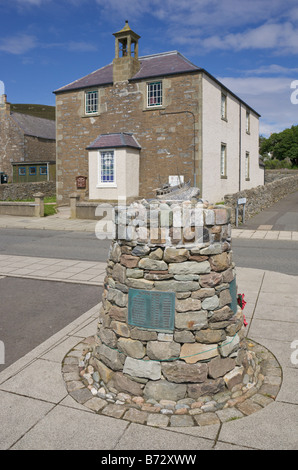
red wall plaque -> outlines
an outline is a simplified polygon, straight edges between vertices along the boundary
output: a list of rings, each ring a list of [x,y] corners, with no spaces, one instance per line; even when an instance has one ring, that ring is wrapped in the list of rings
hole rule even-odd
[[[86,189],[86,183],[87,177],[83,176],[80,176],[76,177],[76,185],[77,189]]]

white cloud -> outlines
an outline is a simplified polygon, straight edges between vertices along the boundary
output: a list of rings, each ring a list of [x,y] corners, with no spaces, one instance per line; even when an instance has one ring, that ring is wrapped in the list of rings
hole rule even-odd
[[[218,77],[218,80],[221,82],[235,93],[240,95],[244,94],[248,96],[258,96],[261,94],[274,94],[288,91],[290,87],[291,80],[289,78],[281,77],[256,77],[252,76],[247,78],[239,77]]]
[[[286,9],[283,0],[251,0],[247,2],[241,2],[237,0],[170,0],[150,0],[137,0],[95,0],[101,8],[101,13],[118,21],[128,19],[129,23],[135,22],[141,17],[150,19],[155,18],[164,23],[163,35],[172,43],[188,46],[201,51],[221,50],[228,51],[233,51],[269,49],[274,52],[298,53],[298,31],[295,25],[298,15],[297,0],[288,0]]]
[[[23,33],[25,34],[18,34],[14,36],[7,37],[0,39],[0,51],[13,54],[18,55],[25,53],[33,49],[37,46],[37,41],[35,37],[31,35]]]
[[[0,82],[0,101],[1,99],[1,94],[2,96],[5,92],[5,86],[3,81],[1,79]],[[1,104],[1,100],[0,102]]]
[[[15,8],[20,12],[26,11],[27,9],[31,9],[31,7],[39,7],[43,5],[44,4],[50,3],[53,1],[51,0],[15,0],[12,2],[7,2],[7,0],[0,0],[0,6],[2,5],[8,8],[11,7],[11,8]]]
[[[149,2],[146,0],[96,0],[96,2],[101,8],[101,12],[105,15],[107,15],[111,20],[111,16],[118,19],[122,18],[123,23],[127,19],[129,23],[133,23],[133,19],[149,13],[155,9],[159,2],[156,0],[152,0]]]
[[[267,136],[274,132],[279,132],[287,128],[297,124],[297,119],[298,105],[292,104],[291,99],[292,92],[291,85],[292,80],[285,77],[259,77],[252,76],[248,77],[218,77],[218,80],[224,84],[227,88],[231,90],[256,111],[261,114],[260,123],[260,134]]]
[[[24,5],[26,4],[31,5],[40,5],[42,2],[42,0],[17,0],[17,3]]]
[[[41,44],[40,45],[41,48],[46,49],[54,49],[54,48],[67,50],[71,52],[80,52],[93,51],[97,50],[97,46],[94,44],[89,42],[81,41],[68,41],[66,42],[52,42]]]
[[[80,52],[93,51],[97,50],[97,47],[93,44],[88,42],[80,41],[71,41],[65,44],[60,45],[63,47],[65,47],[70,51]]]
[[[0,51],[16,55],[21,55],[27,53],[32,50],[38,48],[44,49],[59,48],[67,50],[71,52],[80,52],[93,51],[97,50],[97,46],[89,42],[81,41],[74,41],[51,43],[40,43],[34,36],[23,33],[24,34],[18,34],[14,36],[0,39]],[[27,58],[26,60],[32,60]]]
[[[293,68],[281,66],[277,64],[272,64],[268,65],[260,66],[259,68],[242,71],[240,71],[246,75],[263,75],[270,76],[274,75],[287,76],[297,76],[298,74],[298,66],[297,68]]]
[[[215,35],[203,40],[203,47],[210,50],[215,48],[218,49],[238,51],[252,49],[273,49],[280,52],[284,51],[296,54],[298,51],[298,31],[291,23],[287,22],[282,24],[276,23],[272,24],[268,23],[262,25],[256,28],[252,28],[240,33],[233,33],[222,36]]]

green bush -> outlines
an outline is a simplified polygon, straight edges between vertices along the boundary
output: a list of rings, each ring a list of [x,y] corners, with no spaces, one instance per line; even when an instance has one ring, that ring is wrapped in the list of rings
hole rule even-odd
[[[290,169],[292,168],[292,164],[290,162],[283,160],[273,159],[271,160],[267,160],[264,162],[266,170],[267,169],[280,169],[284,168],[286,169]]]

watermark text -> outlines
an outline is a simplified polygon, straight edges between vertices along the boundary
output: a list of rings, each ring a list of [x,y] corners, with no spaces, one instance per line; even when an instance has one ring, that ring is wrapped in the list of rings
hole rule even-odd
[[[0,364],[5,364],[5,346],[3,341],[0,341]]]
[[[290,87],[295,90],[291,93],[291,97],[290,99],[292,104],[296,105],[297,103],[298,105],[298,80],[294,80],[293,82],[292,80]]]
[[[174,209],[164,204],[161,205],[155,202],[143,204],[139,202],[127,206],[122,198],[115,205],[104,203],[98,205],[95,212],[95,216],[101,218],[96,224],[95,231],[96,237],[101,240],[105,239],[136,240],[142,240],[145,242],[152,242],[157,239],[162,239],[166,240],[170,237],[179,243],[179,241],[190,242],[194,241],[199,242],[203,242],[203,235],[204,217],[202,207],[195,207],[188,204],[177,205]]]
[[[294,350],[291,355],[291,363],[294,365],[298,365],[298,340],[294,340],[291,344],[291,349],[295,349]]]
[[[4,103],[4,99],[5,89],[4,83],[1,79],[0,82],[0,106]]]

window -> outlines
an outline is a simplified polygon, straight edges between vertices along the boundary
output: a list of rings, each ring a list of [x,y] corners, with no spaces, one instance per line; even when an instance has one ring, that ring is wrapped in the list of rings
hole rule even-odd
[[[227,98],[226,94],[222,93],[221,96],[221,118],[226,120],[227,118]]]
[[[20,167],[18,170],[19,177],[20,176],[25,176],[26,174],[26,167]]]
[[[227,165],[226,158],[226,144],[221,144],[221,151],[220,168],[220,174],[221,178],[225,178],[227,177],[227,173],[226,169]]]
[[[45,166],[41,166],[39,170],[40,175],[47,175],[47,167]]]
[[[114,152],[113,150],[111,151],[104,151],[100,152],[99,173],[99,184],[102,185],[115,185],[115,169]]]
[[[29,167],[29,175],[34,176],[36,175],[36,168],[35,166],[33,167]]]
[[[245,159],[245,178],[248,182],[250,178],[250,153],[248,152],[246,152]]]
[[[93,90],[85,93],[85,110],[86,114],[93,114],[98,112],[98,92],[97,90]]]
[[[249,135],[250,131],[250,115],[249,111],[246,111],[246,133],[248,133]]]
[[[161,106],[162,104],[162,82],[161,81],[157,82],[148,83],[147,88],[147,105],[148,107]]]

